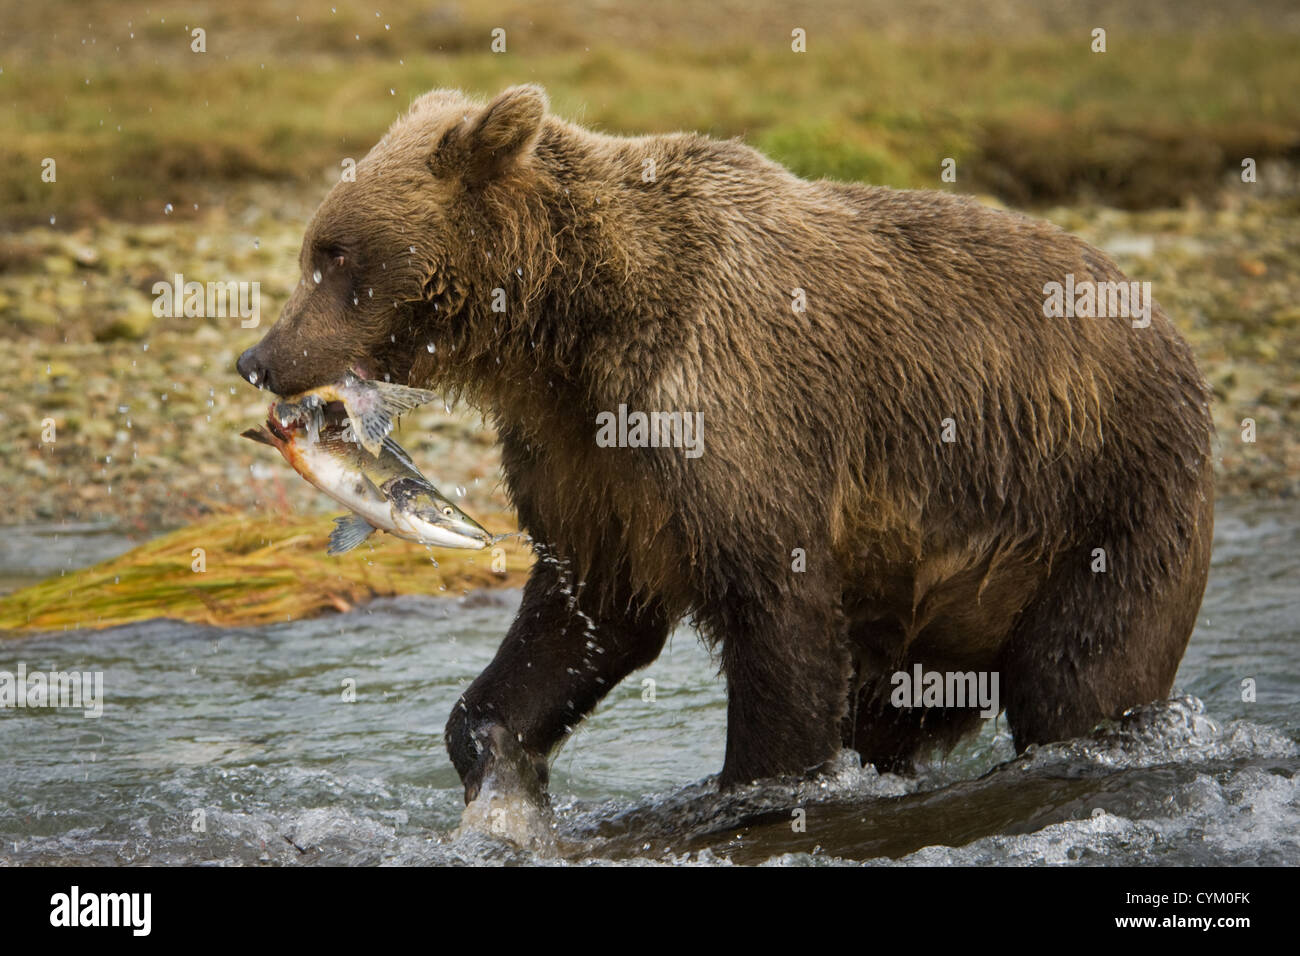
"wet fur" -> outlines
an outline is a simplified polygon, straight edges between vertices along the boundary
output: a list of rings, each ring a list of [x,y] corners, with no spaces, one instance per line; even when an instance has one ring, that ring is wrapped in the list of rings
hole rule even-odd
[[[540,90],[509,90],[486,108],[447,90],[423,96],[323,204],[304,240],[304,275],[328,248],[345,249],[347,276],[305,281],[254,357],[282,394],[322,384],[357,362],[413,385],[452,389],[484,410],[498,430],[506,488],[542,556],[499,657],[467,692],[448,726],[448,745],[471,798],[505,761],[545,784],[545,757],[622,676],[653,661],[673,623],[689,614],[719,650],[730,693],[724,784],[815,770],[844,743],[885,768],[904,769],[929,746],[947,746],[978,723],[967,713],[901,711],[888,704],[889,674],[918,660],[929,670],[997,669],[1017,746],[1070,736],[1168,691],[1192,628],[1208,569],[1212,514],[1209,396],[1187,346],[1158,306],[1145,330],[1120,319],[1049,319],[1041,313],[1046,282],[1124,279],[1108,257],[1053,226],[946,194],[802,180],[742,144],[687,134],[619,139],[548,116]],[[680,449],[597,448],[595,416],[622,403],[631,409],[702,412],[705,454],[688,460]],[[1106,549],[1108,572],[1090,571],[1093,548]],[[492,289],[506,290],[507,312],[491,312]],[[956,443],[939,441],[944,418],[956,421]],[[807,290],[807,312],[791,309],[793,289]],[[805,550],[807,570],[792,572],[792,550]],[[655,159],[656,182],[641,181],[644,159]],[[501,726],[520,752],[501,752]]]

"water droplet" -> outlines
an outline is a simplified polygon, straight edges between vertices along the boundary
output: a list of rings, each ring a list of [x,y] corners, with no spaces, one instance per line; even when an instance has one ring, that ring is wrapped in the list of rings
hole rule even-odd
[[[164,213],[169,216],[173,211],[173,206],[171,203],[167,203],[164,207]]]
[[[312,277],[315,283],[319,284],[322,280],[322,274],[320,270],[316,269],[313,273]]]

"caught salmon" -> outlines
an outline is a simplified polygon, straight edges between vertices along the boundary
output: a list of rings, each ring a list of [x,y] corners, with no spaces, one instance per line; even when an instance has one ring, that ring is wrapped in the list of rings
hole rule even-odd
[[[242,436],[275,448],[302,477],[353,513],[336,519],[327,553],[335,555],[354,549],[378,529],[417,543],[452,548],[483,549],[494,537],[443,495],[417,468],[403,448],[386,433],[378,441],[378,454],[373,454],[357,439],[351,414],[343,418],[329,414],[324,402],[318,407],[300,402],[300,412],[285,419],[282,401],[272,406],[265,426],[244,431]]]

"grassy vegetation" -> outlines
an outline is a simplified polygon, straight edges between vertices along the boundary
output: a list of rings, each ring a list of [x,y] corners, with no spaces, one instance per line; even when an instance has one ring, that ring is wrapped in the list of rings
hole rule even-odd
[[[224,626],[256,625],[346,610],[373,597],[417,593],[459,595],[470,589],[521,585],[532,562],[531,552],[514,536],[498,542],[502,553],[436,549],[436,567],[424,547],[384,535],[346,555],[328,558],[324,553],[330,522],[323,517],[297,518],[226,515],[202,521],[142,545],[117,558],[0,597],[0,635],[79,628],[103,628],[162,616],[194,623]],[[202,549],[205,571],[195,571],[195,549]],[[493,558],[504,559],[504,573],[493,571]]]
[[[14,49],[0,79],[7,142],[0,170],[0,215],[12,222],[80,221],[102,213],[156,219],[169,201],[179,216],[235,184],[263,180],[323,184],[345,156],[360,157],[412,98],[433,87],[453,86],[488,95],[513,82],[546,84],[558,113],[615,133],[690,129],[743,138],[803,175],[867,180],[895,186],[938,186],[941,159],[957,159],[959,189],[990,192],[1020,204],[1067,201],[1085,194],[1129,206],[1172,203],[1213,186],[1241,161],[1300,154],[1300,35],[1263,30],[1248,19],[1223,31],[1142,35],[1112,30],[1106,54],[1089,52],[1087,32],[900,38],[882,35],[860,23],[813,36],[807,54],[791,53],[788,26],[777,19],[762,37],[728,31],[706,43],[687,18],[674,30],[638,43],[539,9],[532,23],[498,4],[440,19],[412,12],[378,18],[303,8],[300,20],[234,4],[232,11],[214,5],[207,16],[154,10],[147,23],[122,18],[66,29],[94,41],[38,65]],[[208,53],[191,54],[186,25],[208,23]],[[508,53],[487,51],[493,23],[510,24]],[[39,174],[44,156],[58,160],[58,182],[43,183]]]

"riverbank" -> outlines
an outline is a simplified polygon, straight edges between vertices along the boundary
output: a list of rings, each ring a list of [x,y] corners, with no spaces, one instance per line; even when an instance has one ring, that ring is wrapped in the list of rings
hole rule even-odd
[[[296,279],[296,255],[312,200],[268,189],[250,190],[206,216],[203,224],[141,225],[106,220],[71,235],[45,227],[12,233],[0,253],[0,332],[12,338],[0,359],[0,526],[44,521],[109,523],[140,533],[174,528],[231,509],[252,515],[325,513],[332,504],[295,476],[272,451],[240,438],[238,433],[264,418],[269,397],[236,377],[234,359],[269,327]],[[1189,341],[1215,394],[1217,488],[1222,496],[1295,496],[1300,490],[1300,210],[1300,196],[1254,199],[1247,184],[1225,189],[1216,206],[1128,212],[1099,207],[1047,209],[1042,215],[1109,252],[1134,279],[1152,281],[1153,292]],[[507,511],[509,505],[498,485],[499,459],[491,429],[473,410],[433,405],[406,415],[399,438],[428,475],[472,514]],[[247,277],[261,282],[261,325],[243,330],[237,318],[154,318],[147,289],[178,272],[194,280]],[[1255,442],[1242,440],[1244,419],[1255,421]]]

